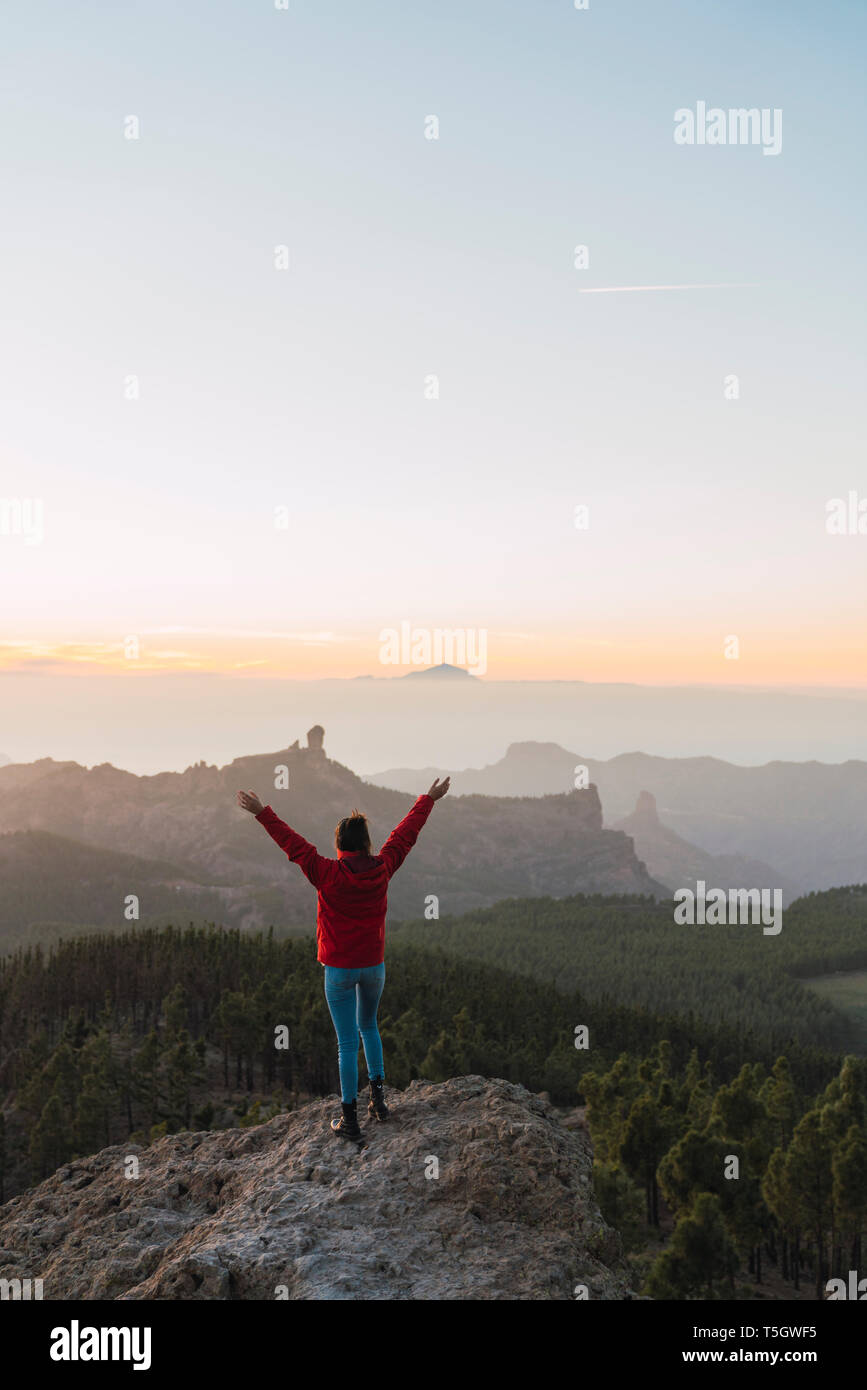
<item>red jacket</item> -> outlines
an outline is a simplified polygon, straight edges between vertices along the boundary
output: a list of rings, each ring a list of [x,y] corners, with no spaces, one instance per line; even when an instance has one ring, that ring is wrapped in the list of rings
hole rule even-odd
[[[336,860],[320,856],[315,847],[281,820],[269,805],[256,818],[292,861],[298,863],[305,875],[318,891],[317,934],[318,960],[325,965],[346,968],[364,968],[383,962],[388,882],[409,853],[434,804],[433,798],[423,793],[389,837],[377,856],[340,850]]]

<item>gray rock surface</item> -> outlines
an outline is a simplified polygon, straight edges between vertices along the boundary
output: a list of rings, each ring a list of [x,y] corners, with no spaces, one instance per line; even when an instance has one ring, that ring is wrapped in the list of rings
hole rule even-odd
[[[252,1129],[171,1135],[146,1148],[118,1145],[58,1170],[51,1178],[0,1208],[0,1278],[43,1278],[45,1299],[523,1300],[574,1299],[576,1284],[586,1284],[589,1299],[632,1299],[617,1234],[604,1223],[592,1193],[589,1143],[583,1130],[566,1130],[547,1101],[505,1081],[468,1076],[437,1084],[415,1080],[405,1092],[388,1092],[393,1115],[384,1126],[363,1125],[365,1148],[332,1136],[327,1123],[338,1107],[334,1100],[318,1101]],[[139,1178],[124,1176],[131,1154],[139,1158]]]

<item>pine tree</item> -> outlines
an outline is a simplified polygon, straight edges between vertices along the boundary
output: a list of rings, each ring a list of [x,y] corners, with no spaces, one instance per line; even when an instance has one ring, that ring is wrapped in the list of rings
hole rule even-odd
[[[825,1242],[832,1215],[832,1180],[831,1165],[832,1147],[822,1120],[824,1107],[816,1106],[805,1114],[795,1128],[792,1143],[786,1157],[786,1181],[793,1199],[796,1225],[804,1227],[812,1233],[816,1255],[816,1297],[821,1300],[827,1274]]]
[[[737,1260],[736,1251],[727,1233],[719,1197],[709,1193],[699,1193],[688,1211],[679,1218],[667,1250],[658,1257],[648,1276],[646,1292],[654,1299],[718,1298],[724,1296],[721,1286],[724,1280],[728,1281],[729,1291],[733,1292]]]
[[[157,1031],[152,1029],[136,1055],[133,1065],[133,1084],[135,1097],[144,1109],[148,1125],[152,1126],[157,1122],[162,1103],[161,1062],[163,1049]]]
[[[46,1103],[39,1121],[32,1133],[30,1150],[32,1163],[40,1180],[53,1171],[70,1156],[68,1135],[69,1128],[63,1103],[59,1094],[56,1090]]]
[[[672,1140],[676,1127],[676,1118],[670,1106],[661,1106],[649,1096],[641,1096],[633,1105],[629,1113],[620,1150],[620,1158],[629,1173],[644,1184],[646,1196],[647,1219],[648,1225],[659,1226],[659,1214],[657,1169]]]
[[[852,1268],[861,1269],[862,1233],[867,1222],[867,1139],[857,1124],[853,1124],[845,1137],[835,1148],[832,1158],[832,1199],[839,1229],[851,1240],[850,1255]]]

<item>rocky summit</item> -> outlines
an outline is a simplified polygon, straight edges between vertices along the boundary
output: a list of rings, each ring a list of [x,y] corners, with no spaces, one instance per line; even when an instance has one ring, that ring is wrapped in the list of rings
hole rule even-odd
[[[364,1122],[361,1147],[332,1135],[327,1123],[339,1108],[335,1098],[316,1101],[255,1128],[169,1135],[146,1148],[119,1144],[58,1170],[51,1178],[0,1207],[0,1280],[42,1279],[44,1299],[313,1300],[631,1300],[618,1236],[601,1218],[591,1187],[591,1156],[585,1130],[565,1128],[546,1099],[504,1081],[465,1075],[437,1085],[417,1079],[403,1092],[389,1092],[392,1114],[384,1126]]]

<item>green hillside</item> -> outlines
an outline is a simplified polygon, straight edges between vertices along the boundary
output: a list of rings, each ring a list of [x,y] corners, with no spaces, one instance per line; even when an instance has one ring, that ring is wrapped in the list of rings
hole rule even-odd
[[[858,1052],[867,1053],[867,971],[843,971],[804,980],[804,984],[842,1013],[851,1019],[856,1029],[859,1042]]]
[[[848,1016],[806,986],[804,977],[867,966],[867,887],[860,886],[807,895],[784,911],[781,934],[765,937],[760,926],[686,926],[674,924],[672,905],[639,898],[574,897],[563,899],[508,900],[488,909],[439,920],[400,924],[391,929],[394,940],[438,946],[455,956],[492,963],[568,991],[578,990],[593,1003],[607,1001],[683,1018],[694,1016],[713,1028],[729,1027],[765,1038],[774,1050],[792,1042],[838,1050],[857,1050],[861,1034]]]
[[[223,916],[223,898],[218,890],[202,882],[197,871],[166,860],[152,859],[87,844],[49,832],[32,830],[0,834],[0,952],[39,942],[47,944],[61,935],[69,936],[82,928],[123,929],[134,921],[124,915],[129,894],[139,899],[139,921],[151,923],[188,917],[213,919]]]

